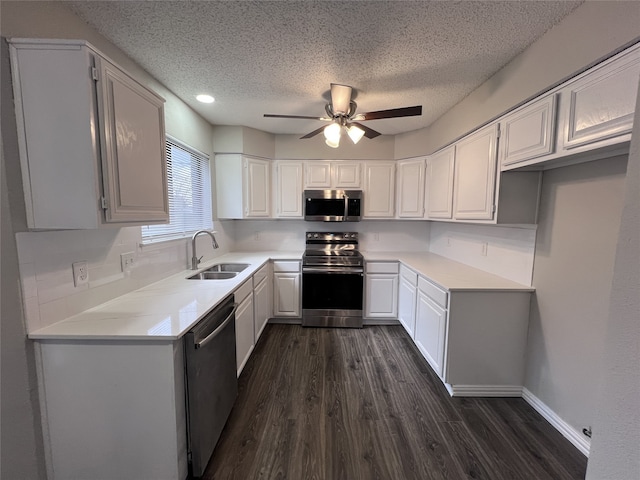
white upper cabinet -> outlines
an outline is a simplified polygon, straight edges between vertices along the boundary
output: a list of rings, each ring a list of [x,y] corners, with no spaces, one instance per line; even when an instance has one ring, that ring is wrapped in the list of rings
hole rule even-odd
[[[455,146],[451,146],[440,151],[427,158],[427,168],[426,191],[425,200],[428,219],[451,219],[453,211],[453,191],[455,156]]]
[[[133,79],[106,59],[87,42],[71,40],[10,39],[10,49],[19,146],[28,226],[34,229],[69,229],[96,228],[104,224],[139,225],[168,222],[168,215],[163,99]]]
[[[493,124],[475,132],[456,143],[454,185],[454,218],[460,220],[489,220],[493,219],[497,156],[496,148],[497,144],[498,124]]]
[[[531,104],[508,115],[500,120],[501,130],[501,165],[505,166],[525,161],[552,153],[554,148],[554,141],[557,95],[556,93],[535,101]]]
[[[397,162],[397,216],[401,218],[423,218],[424,214],[424,198],[425,176],[425,157],[420,158],[404,160]]]
[[[362,185],[361,162],[337,161],[312,161],[305,162],[304,181],[304,189],[360,189]]]
[[[304,189],[330,189],[332,184],[331,173],[331,162],[317,161],[310,161],[305,163],[304,182]]]
[[[271,193],[270,184],[270,162],[267,160],[250,157],[239,154],[218,154],[215,158],[217,207],[219,218],[241,219],[246,218],[265,218],[270,216]]]
[[[303,218],[303,195],[302,191],[303,183],[303,163],[300,161],[277,161],[274,163],[275,189],[275,216],[279,218]]]
[[[584,76],[570,83],[561,90],[562,102],[561,111],[562,115],[561,148],[568,150],[584,145],[622,135],[631,132],[640,72],[640,47],[636,47],[623,55],[590,71]]]
[[[364,185],[364,211],[363,218],[387,218],[394,217],[395,167],[395,162],[373,161],[365,162]]]

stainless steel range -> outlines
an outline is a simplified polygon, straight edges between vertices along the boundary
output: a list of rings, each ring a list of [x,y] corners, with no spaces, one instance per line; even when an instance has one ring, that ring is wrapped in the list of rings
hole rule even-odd
[[[340,327],[362,328],[363,323],[362,314],[363,308],[364,262],[363,256],[358,250],[358,232],[307,232],[306,237],[306,247],[302,263],[302,290],[303,326]]]

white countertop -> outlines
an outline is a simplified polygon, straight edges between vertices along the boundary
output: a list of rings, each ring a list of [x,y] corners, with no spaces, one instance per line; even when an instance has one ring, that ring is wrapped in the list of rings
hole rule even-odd
[[[528,286],[483,271],[429,252],[370,252],[362,251],[366,261],[399,261],[409,268],[426,277],[434,283],[449,291],[459,291],[463,290],[472,291],[483,291],[487,290],[500,291],[525,291],[532,292],[536,290],[532,287]]]
[[[248,279],[269,260],[300,260],[303,252],[239,252],[229,253],[201,265],[199,270],[203,270],[214,264],[231,262],[248,263],[249,267],[232,279],[224,280],[186,280],[195,271],[187,270],[129,293],[50,326],[29,333],[28,338],[38,340],[125,340],[166,341],[179,339],[205,315]],[[367,261],[398,261],[447,290],[510,291],[535,291],[531,288],[428,252],[362,252]]]
[[[278,260],[301,259],[302,251],[298,252],[267,252],[229,253],[202,264],[198,270],[203,270],[215,264],[232,262],[249,263],[248,267],[234,278],[226,280],[189,280],[185,279],[196,272],[190,270],[184,271],[124,295],[55,324],[29,333],[29,339],[86,340],[175,340],[181,337],[205,315],[247,280],[263,265],[271,259]]]

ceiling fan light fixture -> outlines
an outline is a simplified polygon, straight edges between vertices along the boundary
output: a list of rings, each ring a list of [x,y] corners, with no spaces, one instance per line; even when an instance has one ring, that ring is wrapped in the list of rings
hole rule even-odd
[[[336,141],[330,139],[326,139],[325,142],[329,147],[334,148],[338,148],[340,139],[339,138],[335,140]]]
[[[330,141],[338,146],[341,135],[341,125],[337,123],[333,122],[324,128],[324,135],[327,141]]]
[[[357,144],[365,134],[365,131],[359,127],[355,125],[350,125],[352,126],[347,127],[347,131],[348,135],[354,144]]]

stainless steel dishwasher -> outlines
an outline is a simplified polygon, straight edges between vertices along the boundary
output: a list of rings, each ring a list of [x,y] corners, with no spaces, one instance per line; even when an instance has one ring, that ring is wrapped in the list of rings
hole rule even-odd
[[[218,306],[185,335],[187,414],[188,449],[190,470],[193,477],[201,477],[207,465],[233,406],[237,395],[235,316],[237,306],[234,302],[234,296],[230,295]]]

